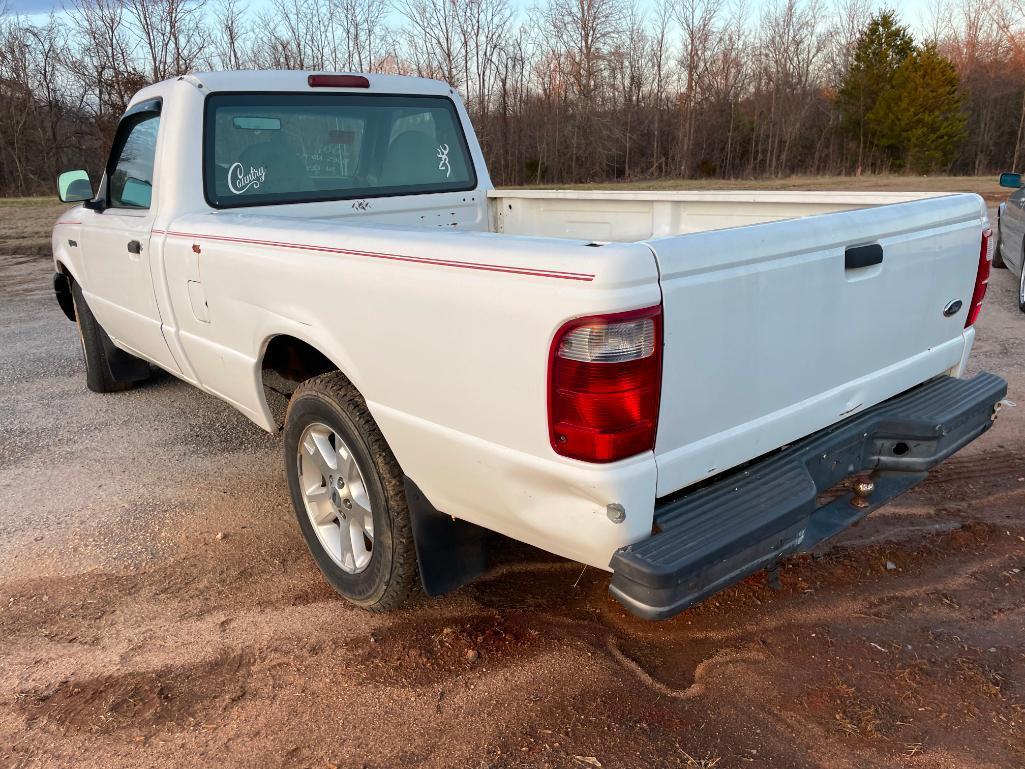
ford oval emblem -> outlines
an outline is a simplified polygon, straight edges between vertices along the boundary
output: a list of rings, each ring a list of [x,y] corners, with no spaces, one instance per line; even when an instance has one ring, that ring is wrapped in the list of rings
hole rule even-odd
[[[955,315],[959,312],[963,305],[962,300],[953,300],[944,307],[943,311],[944,317],[950,317]]]

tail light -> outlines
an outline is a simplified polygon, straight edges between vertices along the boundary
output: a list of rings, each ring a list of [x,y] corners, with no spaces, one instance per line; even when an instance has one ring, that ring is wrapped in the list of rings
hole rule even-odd
[[[655,440],[661,382],[662,340],[662,314],[661,305],[629,312],[579,318],[565,324],[555,336],[550,352],[548,406],[550,440],[553,448],[560,455],[591,462],[611,462],[653,449]]]
[[[990,276],[992,257],[991,249],[993,245],[992,230],[987,228],[982,234],[981,248],[975,284],[966,322],[965,329],[971,326],[977,321],[987,289]]]

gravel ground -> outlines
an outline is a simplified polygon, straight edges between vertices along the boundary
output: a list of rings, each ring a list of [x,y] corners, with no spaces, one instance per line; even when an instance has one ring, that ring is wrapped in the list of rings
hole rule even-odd
[[[103,396],[87,392],[75,332],[53,302],[44,228],[58,208],[0,208],[0,221],[18,221],[17,239],[0,229],[0,462],[0,767],[752,767],[1024,767],[1025,746],[1025,408],[1006,408],[993,430],[942,466],[923,485],[836,540],[828,551],[787,561],[778,592],[756,576],[668,622],[645,624],[607,598],[607,576],[511,542],[497,571],[454,594],[385,617],[360,612],[337,598],[317,573],[296,528],[281,468],[279,444],[220,401],[163,375],[128,393]],[[1017,312],[1011,275],[996,271],[980,324],[973,366],[1008,378],[1011,399],[1025,404],[1025,317]]]

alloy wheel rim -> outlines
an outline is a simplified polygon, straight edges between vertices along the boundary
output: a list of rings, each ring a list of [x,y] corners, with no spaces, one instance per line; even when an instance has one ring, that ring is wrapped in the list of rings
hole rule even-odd
[[[356,574],[365,570],[371,561],[374,541],[374,530],[372,509],[363,474],[350,448],[333,429],[322,423],[313,423],[306,427],[300,438],[297,450],[297,462],[298,478],[306,512],[323,548],[335,564],[347,573]]]

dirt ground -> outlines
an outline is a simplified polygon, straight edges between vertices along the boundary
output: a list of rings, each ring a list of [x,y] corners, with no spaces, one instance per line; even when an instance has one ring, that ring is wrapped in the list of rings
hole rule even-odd
[[[833,542],[824,553],[786,562],[779,592],[758,575],[666,623],[636,620],[607,597],[607,575],[510,542],[501,568],[472,586],[392,615],[371,615],[346,605],[325,585],[301,541],[285,491],[278,438],[266,435],[226,405],[165,375],[130,392],[105,396],[87,392],[75,332],[52,301],[46,230],[59,208],[0,205],[0,767],[530,767],[907,768],[1025,767],[1025,316],[1017,311],[1011,275],[996,270],[980,323],[972,368],[994,371],[1009,380],[1009,398],[1024,405],[1005,409],[993,430],[939,468],[923,485]]]

